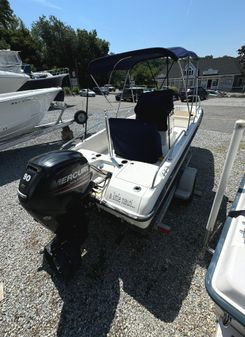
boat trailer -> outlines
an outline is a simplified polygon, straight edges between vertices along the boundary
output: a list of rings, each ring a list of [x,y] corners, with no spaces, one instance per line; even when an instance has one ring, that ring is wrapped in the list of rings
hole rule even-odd
[[[42,124],[36,126],[33,131],[27,133],[13,138],[2,142],[0,142],[0,151],[8,149],[19,144],[35,138],[57,130],[62,128],[61,134],[61,138],[65,141],[69,141],[73,139],[73,133],[71,129],[70,130],[70,125],[75,122],[79,124],[84,124],[84,119],[87,119],[87,114],[83,110],[79,110],[75,112],[73,119],[63,120],[62,118],[64,113],[68,106],[65,102],[61,101],[56,101],[51,103],[49,111],[60,110],[59,114],[56,121],[48,123]]]

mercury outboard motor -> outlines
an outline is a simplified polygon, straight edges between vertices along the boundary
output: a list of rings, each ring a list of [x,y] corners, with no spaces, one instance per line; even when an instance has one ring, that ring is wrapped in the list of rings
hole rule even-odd
[[[76,269],[81,260],[81,245],[87,236],[87,221],[85,215],[84,207],[85,201],[92,187],[90,167],[85,157],[79,152],[70,150],[54,151],[40,155],[29,160],[25,173],[20,181],[18,193],[19,200],[21,204],[34,219],[57,235],[44,249],[44,255],[51,266],[56,268],[57,271],[67,277]]]

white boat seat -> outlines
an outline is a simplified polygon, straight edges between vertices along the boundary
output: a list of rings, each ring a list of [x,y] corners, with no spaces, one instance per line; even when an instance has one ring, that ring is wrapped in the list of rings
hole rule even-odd
[[[173,104],[173,92],[170,88],[165,90],[161,90],[150,92],[148,92],[141,94],[135,108],[136,119],[151,123],[157,127],[158,131],[168,131],[168,124],[167,120],[169,115],[173,109],[174,105]]]
[[[111,118],[109,120],[110,132],[113,145],[115,153],[119,156],[126,159],[145,162],[150,163],[156,163],[162,154],[161,138],[155,126],[151,124],[138,120],[131,119]]]

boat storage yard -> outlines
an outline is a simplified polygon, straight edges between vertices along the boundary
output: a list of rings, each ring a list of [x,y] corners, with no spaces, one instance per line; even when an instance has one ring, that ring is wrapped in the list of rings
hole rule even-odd
[[[8,150],[1,152],[0,177],[1,213],[0,240],[0,336],[9,336],[133,336],[212,336],[215,332],[215,321],[214,306],[205,289],[205,276],[211,257],[208,253],[203,255],[202,249],[206,225],[230,140],[233,126],[237,119],[245,118],[245,98],[210,98],[203,102],[204,110],[203,120],[191,145],[192,153],[191,166],[198,169],[197,179],[194,196],[188,204],[178,201],[172,202],[163,222],[170,231],[169,235],[165,235],[158,231],[152,231],[144,235],[125,226],[118,219],[107,214],[94,212],[90,216],[89,236],[84,245],[82,264],[71,280],[66,283],[51,273],[48,266],[43,266],[43,256],[37,253],[54,235],[38,225],[19,204],[17,192],[20,177],[24,173],[27,161],[36,155],[61,148],[60,131],[56,131],[28,141]],[[245,147],[243,138],[231,175],[219,215],[219,221],[223,222],[235,195],[244,172],[245,160]],[[98,131],[92,127],[99,122],[100,126],[104,127],[104,116],[100,112],[104,102],[103,97],[98,96],[90,100],[88,132]],[[66,104],[74,105],[65,111],[72,119],[75,111],[85,108],[86,97],[65,97]],[[71,128],[76,135],[83,126],[72,124]],[[116,105],[114,95],[110,94],[109,99]],[[135,104],[121,102],[122,106],[132,106]]]

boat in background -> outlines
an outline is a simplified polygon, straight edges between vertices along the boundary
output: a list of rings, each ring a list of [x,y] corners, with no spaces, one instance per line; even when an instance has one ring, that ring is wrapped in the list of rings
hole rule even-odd
[[[17,73],[24,73],[23,69],[22,68],[22,61],[19,55],[19,53],[18,51],[6,50],[0,50],[0,70],[5,71]]]
[[[54,100],[58,93],[63,90],[59,87],[54,88],[49,88],[32,90],[16,92],[6,93],[0,94],[0,144],[16,137],[32,131],[40,122],[48,110],[52,101]]]
[[[232,167],[241,142],[245,127],[245,120],[238,120],[235,124],[233,134],[223,170],[207,225],[207,234],[205,242],[205,246],[208,251],[214,253],[208,269],[205,280],[206,290],[216,305],[217,323],[216,337],[245,337],[245,173],[243,176],[234,201],[226,219],[215,250],[209,247],[210,240],[219,228],[215,228],[215,223]]]
[[[23,86],[25,82],[27,82],[30,78],[28,75],[23,72],[22,67],[22,62],[19,56],[18,52],[16,52],[8,50],[0,50],[0,94],[3,93],[13,92],[16,91]]]
[[[48,71],[33,72],[29,73],[29,78],[19,89],[19,91],[29,90],[36,89],[54,87],[62,87],[64,79],[69,76],[69,69],[67,68],[61,68],[63,69],[46,70]]]
[[[24,64],[21,59],[18,51],[8,50],[0,50],[0,71],[13,73],[24,79],[25,77],[25,81],[16,89],[22,91],[36,89],[54,87],[62,87],[63,82],[64,78],[69,77],[69,69],[67,68],[55,69],[43,71],[36,72],[32,72],[30,65]],[[11,90],[7,91],[7,90],[2,92],[11,92]]]

